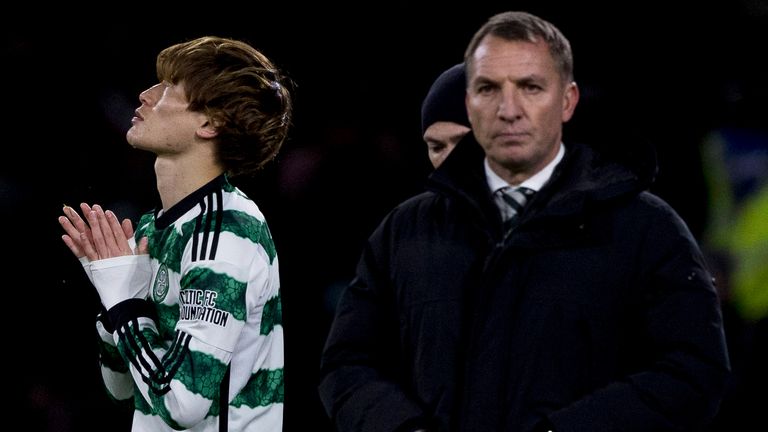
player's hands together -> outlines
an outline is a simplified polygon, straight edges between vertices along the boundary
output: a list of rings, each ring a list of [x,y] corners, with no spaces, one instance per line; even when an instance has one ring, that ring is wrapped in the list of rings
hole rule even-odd
[[[145,299],[148,295],[152,273],[148,249],[148,239],[144,236],[134,250],[134,229],[129,219],[124,219],[121,223],[112,211],[104,211],[101,206],[82,203],[80,207],[83,216],[81,217],[76,210],[68,206],[63,207],[64,215],[57,218],[65,232],[61,237],[69,249],[80,260],[89,279],[96,289],[105,308],[110,310],[119,303],[131,299]]]
[[[64,215],[57,218],[65,233],[61,238],[73,254],[78,258],[93,261],[114,257],[136,254],[146,254],[148,249],[146,237],[141,239],[135,250],[130,246],[134,233],[132,222],[128,218],[120,222],[115,214],[111,210],[104,211],[100,205],[96,204],[91,206],[83,202],[80,207],[85,219],[82,218],[74,208],[65,205],[63,209]]]

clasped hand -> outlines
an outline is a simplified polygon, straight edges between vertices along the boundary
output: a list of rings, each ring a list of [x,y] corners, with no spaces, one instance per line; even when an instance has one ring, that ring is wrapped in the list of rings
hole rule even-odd
[[[132,249],[130,240],[135,233],[131,222],[128,218],[120,222],[115,214],[111,210],[104,211],[98,203],[91,206],[85,203],[81,203],[80,208],[85,219],[80,216],[76,210],[69,206],[63,206],[63,216],[59,216],[58,221],[66,233],[61,238],[73,254],[80,259],[85,258],[89,261],[93,261],[120,256],[146,254],[148,250],[147,237],[142,238],[135,249]]]

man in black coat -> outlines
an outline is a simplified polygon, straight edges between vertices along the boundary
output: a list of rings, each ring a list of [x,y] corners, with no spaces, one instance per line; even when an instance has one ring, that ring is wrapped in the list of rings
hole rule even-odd
[[[365,246],[356,276],[343,295],[323,353],[320,395],[338,431],[669,431],[703,430],[717,412],[729,368],[718,298],[697,243],[683,221],[667,203],[647,191],[653,173],[628,168],[580,144],[563,142],[562,125],[572,117],[579,98],[569,42],[553,25],[527,13],[509,12],[492,16],[475,35],[466,50],[467,106],[472,131],[429,178],[428,191],[402,203],[385,218]]]

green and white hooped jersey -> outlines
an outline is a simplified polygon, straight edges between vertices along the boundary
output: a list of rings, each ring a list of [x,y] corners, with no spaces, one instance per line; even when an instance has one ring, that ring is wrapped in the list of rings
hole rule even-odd
[[[284,384],[283,379],[284,349],[277,254],[267,224],[256,204],[221,176],[187,197],[164,214],[145,214],[138,224],[135,238],[148,237],[152,271],[149,299],[127,299],[108,311],[108,320],[97,324],[101,337],[101,369],[105,384],[111,396],[118,400],[134,400],[133,431],[189,430],[194,431],[282,431]]]

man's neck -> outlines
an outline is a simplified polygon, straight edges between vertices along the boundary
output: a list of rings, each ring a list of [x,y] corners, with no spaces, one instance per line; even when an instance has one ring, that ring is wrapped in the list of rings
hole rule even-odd
[[[223,169],[218,165],[210,163],[210,160],[198,161],[185,161],[177,159],[158,157],[155,162],[155,171],[157,182],[157,188],[161,199],[163,210],[166,211],[186,197],[223,173]]]

